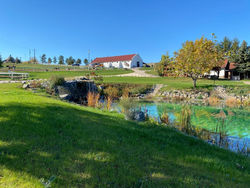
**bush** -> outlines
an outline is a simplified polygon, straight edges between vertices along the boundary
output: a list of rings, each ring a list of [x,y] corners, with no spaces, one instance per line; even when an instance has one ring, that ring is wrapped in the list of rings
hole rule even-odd
[[[52,88],[56,86],[60,86],[64,84],[65,82],[65,81],[64,77],[58,76],[52,76],[50,79],[51,88]]]
[[[165,112],[161,115],[160,119],[162,123],[169,125],[170,123],[169,117],[168,113]]]
[[[129,88],[124,88],[123,91],[122,98],[129,98],[130,90]]]
[[[124,98],[120,100],[119,104],[123,113],[125,114],[125,118],[128,120],[134,120],[135,114],[136,103],[135,103],[134,99],[130,98]]]
[[[231,107],[236,107],[241,104],[240,100],[235,99],[237,98],[231,97],[227,99],[226,100],[225,104],[226,102],[226,106]]]
[[[103,77],[101,76],[94,76],[93,80],[99,82],[103,82]]]
[[[119,92],[117,88],[113,87],[109,86],[111,87],[106,88],[104,91],[105,94],[113,100],[113,99],[118,97],[118,92]]]
[[[92,107],[96,107],[100,105],[98,104],[99,102],[99,98],[100,96],[97,92],[97,94],[93,92],[88,92],[87,96],[88,106]]]
[[[190,106],[185,105],[185,106],[182,107],[181,114],[180,123],[181,129],[185,132],[189,134],[192,132],[191,121],[191,110]]]
[[[208,101],[210,105],[214,106],[218,105],[220,101],[218,97],[212,96],[210,97],[209,97]]]

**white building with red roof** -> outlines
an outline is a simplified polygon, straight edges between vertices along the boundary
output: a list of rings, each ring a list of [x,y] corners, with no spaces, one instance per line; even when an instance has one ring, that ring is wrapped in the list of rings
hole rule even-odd
[[[132,54],[128,55],[115,56],[105,57],[100,57],[96,58],[91,62],[91,66],[95,67],[98,66],[104,67],[107,68],[127,68],[142,67],[143,65],[143,61],[139,54]]]

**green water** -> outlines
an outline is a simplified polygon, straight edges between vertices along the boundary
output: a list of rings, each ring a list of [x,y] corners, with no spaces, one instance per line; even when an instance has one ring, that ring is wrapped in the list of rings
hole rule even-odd
[[[191,106],[192,112],[191,119],[191,123],[193,126],[203,128],[212,132],[216,132],[216,127],[222,123],[222,119],[217,116],[221,111],[221,110],[225,113],[226,117],[224,121],[225,129],[228,136],[232,136],[240,138],[250,138],[250,108],[245,108],[241,109],[237,108],[219,108],[208,106]],[[143,109],[147,109],[149,116],[156,118],[159,118],[163,112],[168,113],[171,121],[175,122],[179,122],[182,105],[181,104],[161,103],[139,103],[138,105],[142,106]]]

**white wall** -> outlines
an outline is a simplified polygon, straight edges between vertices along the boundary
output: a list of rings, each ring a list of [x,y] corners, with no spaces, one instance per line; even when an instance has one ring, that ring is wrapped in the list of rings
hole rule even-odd
[[[103,63],[104,67],[107,68],[131,68],[131,61],[118,61],[116,62],[107,62]]]
[[[221,69],[219,73],[219,77],[222,78],[226,77],[225,76],[225,70],[223,69]],[[217,71],[212,71],[214,70],[210,71],[210,74],[208,75],[213,76],[215,75],[218,76],[217,73]]]
[[[138,61],[140,66],[138,67],[142,67],[143,65],[143,61],[141,57],[137,54],[137,55],[134,56],[132,60],[130,68],[137,67],[137,63]]]
[[[143,65],[143,61],[141,57],[138,54],[134,56],[131,62],[131,60],[129,61],[125,61],[111,62],[107,62],[103,63],[103,66],[106,68],[130,68],[137,67],[137,62],[139,62],[139,67],[142,67]]]

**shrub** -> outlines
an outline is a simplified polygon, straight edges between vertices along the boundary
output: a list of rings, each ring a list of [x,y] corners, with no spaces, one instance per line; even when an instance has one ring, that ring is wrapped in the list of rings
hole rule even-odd
[[[129,88],[124,88],[123,91],[122,98],[129,98],[129,94],[130,90]]]
[[[107,109],[110,110],[112,105],[112,99],[109,95],[107,98]]]
[[[64,77],[58,76],[53,76],[50,78],[50,82],[51,88],[52,88],[56,86],[60,86],[64,84],[65,82],[65,81]]]
[[[119,104],[123,113],[125,114],[125,118],[128,120],[133,120],[135,115],[135,112],[136,104],[134,100],[135,99],[129,98],[124,98],[120,100]]]
[[[101,76],[94,76],[94,78],[93,79],[98,82],[103,82],[103,77]]]
[[[185,106],[182,107],[180,119],[180,125],[182,130],[189,134],[190,134],[192,130],[191,123],[191,110],[190,106],[185,105]]]
[[[88,74],[85,75],[87,79],[90,79],[90,74],[86,73]]]
[[[99,100],[100,95],[97,93],[97,94],[93,92],[88,92],[87,96],[88,106],[93,107],[94,107],[98,106]]]
[[[113,99],[118,97],[118,92],[119,92],[117,88],[113,87],[109,87],[105,89],[104,92],[105,94],[113,100]]]
[[[41,88],[41,83],[42,82],[38,81],[35,80],[31,82],[29,87],[32,88]]]
[[[218,105],[219,101],[220,101],[218,97],[214,96],[210,96],[212,97],[209,97],[208,101],[210,105],[214,106]]]
[[[119,92],[117,88],[113,87],[109,87],[105,89],[104,92],[106,94],[107,98],[107,109],[110,110],[111,108],[112,103],[113,99],[118,97],[118,92]]]
[[[169,118],[168,113],[164,112],[161,116],[160,119],[162,123],[169,125],[170,123],[170,122]]]
[[[90,74],[90,76],[97,76],[95,72],[93,70]]]
[[[233,97],[231,97],[227,99],[225,103],[226,105],[226,106],[230,107],[234,107],[238,106],[241,102],[235,98]]]
[[[131,89],[131,94],[135,95],[138,94],[145,94],[150,90],[152,89],[152,85],[142,84],[138,85],[137,85]]]

